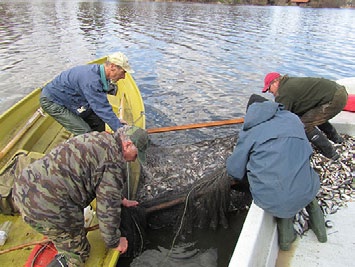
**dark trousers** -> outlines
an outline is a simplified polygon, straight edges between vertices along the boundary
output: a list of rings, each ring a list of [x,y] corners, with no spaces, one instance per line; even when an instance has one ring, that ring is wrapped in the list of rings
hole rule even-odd
[[[347,102],[348,96],[347,92],[344,86],[339,86],[337,90],[334,95],[333,99],[329,102],[320,106],[317,106],[303,114],[300,118],[303,123],[305,128],[305,132],[308,133],[312,132],[316,126],[322,125],[342,111],[345,106]]]
[[[105,130],[105,124],[100,117],[99,117],[91,110],[87,111],[84,118],[72,112],[65,107],[58,104],[52,101],[45,97],[40,97],[40,103],[43,110],[52,117],[60,124],[70,132],[71,132],[75,135],[78,135],[93,131],[100,131],[100,132]]]

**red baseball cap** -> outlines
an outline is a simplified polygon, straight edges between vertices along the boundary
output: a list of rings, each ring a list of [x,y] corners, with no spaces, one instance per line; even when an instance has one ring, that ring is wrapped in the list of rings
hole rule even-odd
[[[271,83],[277,78],[281,76],[279,73],[275,72],[270,72],[272,73],[268,73],[265,77],[264,82],[264,89],[263,87],[262,91],[264,94],[268,89]]]

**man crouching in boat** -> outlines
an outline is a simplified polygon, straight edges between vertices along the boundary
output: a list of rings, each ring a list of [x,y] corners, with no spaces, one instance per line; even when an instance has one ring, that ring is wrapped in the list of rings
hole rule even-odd
[[[280,250],[289,250],[292,243],[297,237],[293,225],[293,217],[306,206],[310,219],[310,225],[320,242],[326,242],[327,239],[323,214],[316,198],[320,185],[319,177],[310,164],[310,157],[312,153],[312,148],[306,136],[301,120],[294,114],[284,109],[282,104],[270,101],[258,95],[252,95],[249,100],[243,128],[239,135],[238,141],[231,156],[227,160],[227,171],[235,180],[242,180],[246,174],[250,185],[250,189],[255,204],[276,217]]]
[[[138,205],[137,201],[130,201],[123,197],[122,192],[126,178],[125,170],[126,162],[134,161],[137,157],[141,162],[145,161],[145,152],[150,142],[147,133],[143,129],[133,126],[124,126],[113,134],[93,132],[74,137],[55,148],[41,159],[36,161],[23,170],[20,176],[15,179],[13,195],[16,206],[18,207],[25,222],[52,241],[60,254],[64,255],[69,266],[82,266],[89,256],[90,246],[86,236],[86,231],[84,227],[84,209],[96,198],[96,212],[102,237],[108,248],[114,248],[122,253],[126,252],[128,245],[127,237],[122,237],[119,229],[121,220],[121,204],[127,207]]]
[[[101,65],[97,64],[90,64],[81,66],[77,66],[63,72],[45,86],[42,90],[40,98],[40,103],[43,110],[51,116],[64,127],[75,135],[79,135],[87,132],[96,131],[100,132],[105,130],[105,123],[107,123],[114,132],[120,127],[122,127],[122,123],[113,111],[111,106],[107,98],[107,94],[111,92],[110,81],[115,82],[125,78],[125,72],[133,73],[127,58],[124,54],[117,52],[107,57],[107,62]]]

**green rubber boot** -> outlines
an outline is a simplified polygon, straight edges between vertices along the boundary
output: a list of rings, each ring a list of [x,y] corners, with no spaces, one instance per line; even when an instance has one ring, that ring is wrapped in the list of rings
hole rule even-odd
[[[280,218],[276,218],[277,223],[278,237],[279,246],[281,250],[286,251],[290,250],[291,246],[291,244],[295,241],[296,237],[296,234],[293,225],[293,218],[286,218],[288,219]]]
[[[327,238],[325,224],[324,216],[322,211],[317,201],[317,199],[314,199],[306,208],[307,212],[309,213],[310,225],[311,228],[317,237],[318,241],[322,243],[323,243],[327,242]]]

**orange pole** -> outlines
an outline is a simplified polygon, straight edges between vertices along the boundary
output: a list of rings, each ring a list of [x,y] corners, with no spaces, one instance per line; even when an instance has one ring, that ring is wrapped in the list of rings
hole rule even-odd
[[[207,122],[201,123],[191,124],[176,126],[163,127],[159,128],[155,128],[147,129],[148,134],[149,133],[159,133],[173,131],[183,130],[208,127],[218,126],[222,126],[226,125],[243,123],[244,122],[244,118],[235,118],[235,119]]]

